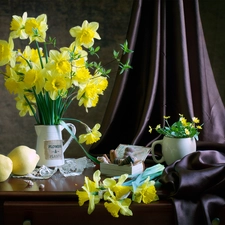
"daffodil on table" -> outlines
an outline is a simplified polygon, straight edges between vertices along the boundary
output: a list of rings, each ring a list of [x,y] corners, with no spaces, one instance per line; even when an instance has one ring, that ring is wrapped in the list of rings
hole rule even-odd
[[[96,170],[93,176],[93,180],[90,180],[89,177],[85,177],[85,182],[81,190],[77,190],[76,193],[79,199],[79,205],[83,206],[85,202],[89,201],[88,210],[88,214],[92,213],[97,205],[101,200],[104,201],[104,205],[107,211],[114,217],[119,217],[119,213],[125,216],[132,216],[133,214],[130,208],[129,208],[132,202],[143,203],[148,204],[155,201],[159,200],[155,186],[155,182],[154,179],[160,176],[164,170],[164,166],[160,164],[147,168],[144,172],[137,174],[133,175],[123,174],[119,176],[106,178],[103,181],[101,178],[101,174],[100,170]]]

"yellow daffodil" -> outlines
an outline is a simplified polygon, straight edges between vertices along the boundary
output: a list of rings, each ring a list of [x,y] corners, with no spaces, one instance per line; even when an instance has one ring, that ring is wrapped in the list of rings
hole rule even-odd
[[[87,61],[88,57],[87,58],[88,54],[85,50],[83,50],[81,46],[76,46],[74,41],[73,43],[71,43],[69,47],[64,47],[60,48],[61,53],[62,52],[64,51],[68,53],[69,53],[71,65],[72,65],[72,71],[75,72],[76,72],[76,70],[81,68],[84,67],[85,67],[85,62]]]
[[[79,201],[78,202],[79,206],[83,206],[83,204],[87,201],[89,201],[90,197],[89,193],[85,191],[83,191],[77,190],[76,193],[78,195]],[[94,210],[93,208],[92,211]]]
[[[27,89],[29,89],[35,87],[36,93],[39,94],[43,89],[45,84],[45,80],[40,68],[39,69],[35,68],[36,69],[31,69],[28,71],[27,72],[24,77],[24,84]]]
[[[97,85],[91,84],[93,83],[89,83],[85,86],[80,88],[77,95],[77,98],[79,101],[78,105],[80,106],[83,105],[86,109],[87,112],[88,110],[88,108],[95,107],[97,105],[99,98],[98,94],[98,90],[96,86]]]
[[[64,96],[70,86],[70,82],[71,82],[69,78],[65,78],[64,76],[60,74],[52,75],[47,74],[46,77],[47,78],[45,84],[44,88],[49,94],[49,95],[53,101],[54,100],[56,99],[60,96]]]
[[[113,188],[117,185],[117,186],[121,186],[125,181],[128,177],[128,174],[122,174],[119,178],[117,183],[116,180],[112,178],[107,178],[103,180],[103,183],[104,187],[112,189]]]
[[[151,126],[149,126],[149,133],[152,133],[152,129],[153,130]]]
[[[155,129],[158,130],[162,127],[160,126],[162,125],[158,124]]]
[[[95,207],[95,204],[99,203],[100,199],[100,196],[98,195],[99,187],[100,175],[100,171],[98,170],[94,173],[93,177],[94,181],[92,181],[87,177],[85,177],[85,183],[83,187],[82,185],[82,189],[85,191],[81,191],[77,190],[76,193],[78,195],[79,199],[79,204],[81,207],[84,203],[85,202],[89,200],[88,214],[90,214],[94,211]]]
[[[103,180],[103,184],[105,188],[109,188],[112,189],[117,183],[115,179],[111,178],[107,178]],[[128,175],[126,174],[122,175],[121,176],[126,178],[127,180]]]
[[[93,179],[95,183],[96,188],[99,188],[99,183],[101,179],[100,174],[101,176],[101,174],[100,170],[96,170],[93,175]]]
[[[127,178],[128,176],[128,174],[124,174],[119,177],[118,181],[117,183],[114,179],[110,178],[106,178],[103,182],[104,187],[109,189],[113,191],[115,194],[117,199],[121,199],[125,196],[129,195],[131,190],[131,187],[127,186],[123,186],[123,184]]]
[[[169,120],[170,116],[164,116],[163,118],[167,120],[168,118]]]
[[[88,68],[82,67],[78,68],[77,69],[74,76],[73,75],[72,81],[74,85],[79,86],[81,85],[82,87],[82,83],[84,85],[85,83],[89,83],[88,82],[92,77]]]
[[[99,99],[99,95],[104,93],[102,92],[107,88],[108,84],[108,82],[106,78],[101,76],[96,76],[96,75],[85,85],[81,86],[78,92],[77,98],[79,101],[79,106],[84,105],[86,112],[88,108],[95,107],[97,104]]]
[[[28,112],[30,116],[33,116],[33,112],[27,102],[23,96],[18,96],[16,99],[16,108],[20,111],[19,114],[22,117],[26,115]],[[30,93],[26,93],[26,97],[29,101],[30,103],[34,103],[36,102],[34,96]],[[35,108],[33,108],[34,110],[35,112]]]
[[[96,86],[97,92],[97,94],[102,95],[105,90],[108,86],[108,81],[106,77],[104,77],[97,73],[97,74],[92,77],[94,78],[90,80],[90,84],[91,83]]]
[[[25,66],[23,67],[27,67],[31,66],[31,67],[35,64],[40,65],[40,60],[39,55],[37,49],[30,48],[30,46],[26,46],[23,52],[24,53],[19,54],[17,58],[17,62],[20,63],[20,67]],[[41,47],[39,50],[40,51],[40,55],[43,56],[43,52]],[[30,63],[28,66],[28,62]]]
[[[14,45],[12,38],[11,39],[10,37],[8,42],[4,40],[0,40],[0,66],[6,65],[7,63],[11,62],[11,65],[12,67],[15,66],[15,54],[17,54],[13,51]]]
[[[141,201],[146,204],[151,203],[153,201],[157,201],[159,199],[154,185],[155,183],[154,181],[150,181],[150,180],[149,176],[143,183],[143,184],[136,188],[136,190],[132,197],[133,201],[140,203],[141,203]]]
[[[24,12],[22,16],[22,17],[14,15],[13,17],[12,15],[13,20],[12,18],[11,24],[10,31],[11,29],[10,36],[13,38],[17,38],[19,37],[21,39],[26,39],[28,38],[28,34],[25,31],[24,26],[25,28],[25,24],[27,17],[27,12]]]
[[[5,86],[7,90],[11,93],[16,94],[21,94],[22,92],[22,96],[24,92],[22,87],[21,86],[21,82],[19,82],[20,78],[17,74],[13,69],[9,69],[10,73],[7,74],[10,75],[6,80],[5,82]]]
[[[65,51],[61,52],[60,52],[56,50],[51,50],[49,53],[49,61],[46,65],[45,68],[50,71],[51,71],[52,74],[61,74],[65,76],[69,76],[71,71],[71,63],[69,62],[70,58],[69,53]]]
[[[123,184],[127,178],[128,176],[128,174],[124,174],[119,177],[119,178],[117,183],[113,178],[107,178],[103,180],[103,186],[108,189],[105,194],[106,196],[111,194],[112,193],[108,191],[110,190],[114,193],[117,200],[121,200],[127,198],[127,197],[130,193],[132,188],[129,186],[123,186]]]
[[[87,61],[86,57],[84,57],[81,55],[76,58],[78,59],[72,61],[71,63],[72,67],[72,71],[74,72],[78,72],[76,71],[82,68],[86,68],[87,69],[85,66],[86,61]],[[84,55],[86,55],[86,53],[87,52],[83,51],[80,53]]]
[[[11,93],[12,93],[16,94],[20,92],[19,89],[20,91],[20,83],[14,79],[10,78],[6,80],[5,85],[6,89]]]
[[[75,74],[78,78],[80,76],[76,73],[78,72],[78,73],[82,72],[78,70],[83,69],[85,69],[89,71],[88,67],[86,65],[87,59],[87,55],[86,51],[81,50],[81,51],[78,52],[80,53],[76,53],[76,55],[74,59],[73,58],[71,62],[72,72],[74,72],[74,76]],[[75,79],[76,81],[76,76]]]
[[[44,42],[46,37],[46,32],[48,28],[47,21],[47,16],[46,14],[42,14],[36,18],[30,18],[28,17],[25,23],[25,31],[28,36],[30,40],[30,43],[35,40],[39,42]]]
[[[110,202],[105,202],[104,205],[109,213],[114,217],[119,217],[118,213],[120,212],[123,215],[128,216],[132,216],[133,214],[129,207],[131,203],[131,199],[130,198],[118,199],[110,189],[108,189],[108,190],[104,195],[104,200]]]
[[[96,124],[93,128],[89,130],[87,134],[83,134],[79,136],[79,143],[83,143],[86,142],[86,144],[91,144],[96,142],[100,139],[101,135],[102,134],[98,131],[100,128],[100,124]]]
[[[100,25],[96,22],[92,22],[90,23],[89,24],[87,20],[85,20],[82,25],[82,27],[78,26],[71,28],[70,31],[71,36],[76,38],[76,40],[75,42],[77,46],[81,46],[82,45],[87,48],[89,48],[93,46],[94,42],[94,38],[99,40],[101,39],[98,33],[96,32],[99,26]]]
[[[123,199],[124,197],[129,195],[131,191],[131,187],[127,186],[117,185],[115,186],[114,186],[112,190],[115,194],[117,199]]]

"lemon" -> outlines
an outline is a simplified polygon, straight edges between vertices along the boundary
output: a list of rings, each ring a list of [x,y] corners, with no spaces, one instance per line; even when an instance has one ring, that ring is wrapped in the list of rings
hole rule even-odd
[[[26,146],[21,145],[13,149],[8,155],[8,157],[12,160],[13,164],[13,166],[12,173],[16,175],[25,175],[32,172],[35,168],[40,158],[39,156],[34,149],[32,149]]]
[[[13,165],[12,160],[8,157],[4,155],[0,154],[0,182],[2,182],[8,179],[10,175],[12,172]]]

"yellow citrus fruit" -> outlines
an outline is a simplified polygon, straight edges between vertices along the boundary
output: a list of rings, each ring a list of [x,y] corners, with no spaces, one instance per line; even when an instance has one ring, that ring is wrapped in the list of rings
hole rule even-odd
[[[12,173],[16,175],[25,175],[32,172],[35,168],[40,158],[39,156],[34,149],[32,149],[26,146],[21,145],[13,149],[8,155],[8,157],[12,160],[13,164],[13,166]]]
[[[10,175],[12,172],[13,165],[12,160],[8,157],[4,155],[0,154],[0,182],[2,182],[8,179]]]

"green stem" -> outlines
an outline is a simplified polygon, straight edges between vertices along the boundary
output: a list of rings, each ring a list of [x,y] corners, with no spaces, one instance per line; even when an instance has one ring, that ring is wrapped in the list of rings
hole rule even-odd
[[[30,103],[27,97],[24,95],[24,97],[26,101],[29,106],[29,107],[31,110],[34,116],[37,123],[38,125],[40,122],[36,114],[35,110],[31,104]]]
[[[66,123],[62,120],[60,120],[60,123],[69,133],[79,145],[89,159],[90,159],[94,162],[98,164],[100,163],[96,158],[89,154],[79,142],[77,138],[72,132],[71,130]]]
[[[44,68],[42,58],[40,51],[39,45],[37,41],[35,41],[37,48],[40,61],[41,66],[42,70]]]
[[[45,41],[44,43],[44,47],[45,55],[46,63],[48,63],[48,56],[47,45]]]

